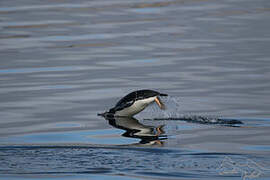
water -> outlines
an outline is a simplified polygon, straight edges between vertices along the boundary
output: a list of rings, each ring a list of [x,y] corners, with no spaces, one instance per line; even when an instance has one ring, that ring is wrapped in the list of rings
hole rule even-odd
[[[269,179],[270,119],[269,109],[270,81],[270,54],[269,50],[270,40],[269,22],[270,4],[268,0],[214,1],[215,0],[129,1],[120,0],[114,1],[32,1],[0,1],[0,163],[0,177],[11,179],[189,179]],[[147,88],[157,90],[170,95],[167,99],[163,99],[168,108],[162,112],[154,104],[131,120],[107,120],[96,115],[112,107],[122,96],[134,90]],[[199,116],[208,119],[240,120],[243,124],[236,126],[227,126],[223,124],[201,123]],[[195,121],[183,121],[183,117],[192,117]]]

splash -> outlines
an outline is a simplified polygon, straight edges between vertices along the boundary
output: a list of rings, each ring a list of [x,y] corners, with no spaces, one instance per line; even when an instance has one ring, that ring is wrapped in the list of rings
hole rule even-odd
[[[209,124],[218,124],[229,125],[244,124],[240,121],[235,119],[222,118],[214,115],[204,115],[189,113],[185,113],[185,114],[181,112],[181,101],[179,97],[175,97],[169,96],[161,99],[166,106],[166,109],[162,111],[154,104],[150,105],[149,107],[139,114],[136,116],[140,119],[151,120],[180,120],[194,123]]]

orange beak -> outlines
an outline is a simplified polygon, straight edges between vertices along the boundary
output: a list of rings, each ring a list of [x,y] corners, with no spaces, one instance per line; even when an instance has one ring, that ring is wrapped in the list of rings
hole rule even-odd
[[[161,109],[163,109],[164,111],[165,107],[165,106],[159,98],[160,97],[156,97],[155,100],[155,101],[160,108]]]

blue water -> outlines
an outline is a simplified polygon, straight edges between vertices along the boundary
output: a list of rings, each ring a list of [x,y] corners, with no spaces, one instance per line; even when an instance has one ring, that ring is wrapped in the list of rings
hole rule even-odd
[[[0,2],[0,163],[0,179],[173,179],[269,179],[270,175],[269,167],[270,109],[269,99],[270,95],[270,51],[269,11],[270,5],[268,0],[217,1],[207,0],[182,1],[146,0],[89,1],[83,0],[71,2],[59,1],[16,0]],[[119,99],[130,92],[139,89],[151,89],[170,94],[162,100],[168,108],[162,112],[154,103],[133,119],[105,119],[96,115],[113,107]],[[241,124],[226,123],[232,120],[241,121]]]
[[[270,174],[268,152],[269,154],[269,145],[252,145],[252,143],[259,142],[250,140],[249,145],[241,145],[243,143],[242,136],[247,136],[254,131],[259,131],[248,122],[253,120],[242,121],[246,123],[236,127],[226,126],[223,124],[204,124],[193,122],[192,123],[180,120],[158,120],[132,121],[132,119],[125,118],[115,120],[113,129],[62,132],[38,133],[15,136],[1,137],[0,156],[1,160],[0,171],[1,177],[20,179],[28,178],[32,179],[39,178],[43,179],[60,178],[70,178],[75,179],[79,178],[102,179],[107,178],[111,179],[118,178],[119,173],[124,175],[123,179],[139,179],[148,177],[165,179],[170,178],[175,179],[184,178],[199,179],[203,178],[208,179],[266,179]],[[228,133],[233,134],[234,140],[229,137],[220,142],[208,143],[219,139]],[[162,123],[162,133],[157,135],[158,131],[149,131],[158,127]],[[207,138],[207,136],[218,130],[219,134],[213,135],[217,137]],[[235,145],[235,140],[241,140],[240,145]],[[130,133],[135,129],[142,132]],[[131,136],[123,135],[129,131]],[[229,144],[233,147],[222,148]],[[204,130],[210,131],[205,136]],[[158,138],[148,138],[154,136]],[[196,141],[206,141],[196,143]],[[204,148],[206,143],[207,149]],[[201,137],[197,136],[199,133]]]

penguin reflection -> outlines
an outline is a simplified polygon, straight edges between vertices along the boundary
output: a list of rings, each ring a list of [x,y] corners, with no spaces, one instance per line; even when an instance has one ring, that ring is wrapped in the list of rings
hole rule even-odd
[[[150,126],[142,124],[136,119],[133,117],[106,117],[107,121],[108,119],[109,124],[116,128],[125,130],[126,132],[121,135],[125,137],[136,138],[141,139],[140,144],[149,145],[161,145],[163,144],[161,140],[167,139],[167,136],[163,134],[165,133],[162,128],[163,128],[163,125],[155,127],[156,126]]]

